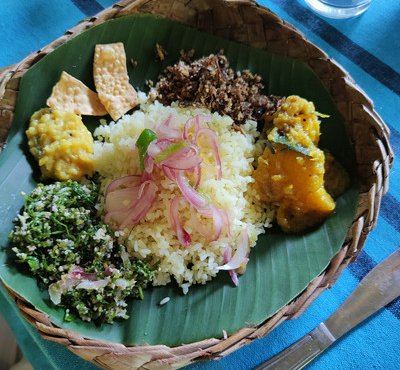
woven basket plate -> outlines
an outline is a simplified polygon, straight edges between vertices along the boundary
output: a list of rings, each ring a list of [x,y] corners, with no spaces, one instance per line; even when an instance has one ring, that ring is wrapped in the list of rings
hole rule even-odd
[[[323,271],[342,245],[348,228],[352,222],[358,193],[352,189],[339,199],[336,213],[322,226],[315,231],[299,236],[287,236],[276,230],[271,230],[261,237],[252,253],[249,267],[238,288],[234,288],[230,282],[227,273],[221,272],[216,279],[205,286],[193,287],[187,296],[183,296],[174,285],[148,290],[144,302],[136,301],[129,308],[131,320],[113,325],[104,325],[100,328],[80,321],[68,324],[63,322],[63,310],[54,308],[45,294],[39,290],[34,279],[21,273],[8,261],[9,268],[1,270],[1,275],[7,285],[41,311],[46,312],[57,325],[74,330],[85,336],[129,345],[146,343],[176,345],[212,337],[221,337],[224,329],[230,334],[247,325],[259,324],[289,302],[305,288],[311,280]],[[322,126],[322,145],[332,151],[346,163],[345,159],[349,152],[342,118],[338,114],[333,102],[317,77],[305,64],[286,57],[281,57],[212,36],[172,21],[141,15],[122,18],[105,23],[86,32],[54,51],[32,67],[22,78],[13,129],[15,134],[2,156],[1,164],[3,181],[0,193],[12,200],[0,215],[7,222],[2,225],[2,245],[6,244],[6,236],[11,228],[11,220],[22,204],[22,198],[17,195],[21,189],[27,192],[35,185],[39,172],[27,152],[24,130],[32,112],[44,106],[52,87],[63,69],[92,86],[92,61],[94,44],[121,41],[126,45],[127,56],[138,61],[137,68],[128,67],[133,85],[146,90],[145,81],[149,78],[155,80],[162,69],[177,60],[180,50],[194,47],[199,57],[224,48],[235,69],[247,68],[261,74],[268,85],[268,92],[286,96],[295,93],[314,101],[319,110],[332,116]],[[157,41],[168,50],[168,59],[162,64],[155,60],[154,46]],[[172,300],[162,308],[156,304],[167,296]],[[144,34],[139,33],[140,29],[146,29]],[[2,251],[2,261],[7,257]]]
[[[387,179],[393,158],[388,139],[388,129],[373,109],[371,101],[358,89],[348,74],[294,29],[267,10],[249,1],[195,0],[188,2],[181,0],[126,0],[83,22],[43,50],[28,57],[19,64],[0,73],[0,145],[2,132],[12,123],[6,147],[0,158],[0,276],[28,320],[37,327],[45,338],[67,345],[73,352],[101,366],[112,368],[165,368],[182,366],[195,359],[224,356],[240,346],[264,335],[286,319],[296,317],[325,289],[331,285],[363,246],[366,237],[375,224],[382,195],[387,189]],[[146,91],[146,79],[154,80],[166,66],[175,62],[181,49],[195,49],[197,57],[224,49],[234,69],[248,69],[261,75],[266,83],[266,93],[281,95],[297,94],[315,102],[318,111],[331,115],[322,125],[321,146],[331,151],[355,175],[352,187],[337,200],[337,211],[320,227],[303,235],[289,236],[271,228],[258,241],[251,253],[249,266],[238,287],[233,287],[227,274],[222,272],[208,285],[192,287],[185,297],[174,284],[147,290],[143,301],[134,301],[129,306],[130,320],[100,327],[79,321],[68,323],[63,322],[63,310],[54,308],[45,292],[39,289],[35,280],[14,265],[6,237],[12,228],[12,220],[23,204],[20,191],[28,192],[36,186],[39,172],[28,151],[24,132],[31,114],[43,106],[63,69],[93,88],[92,63],[94,44],[124,41],[128,59],[138,60],[137,68],[128,63],[131,84]],[[157,41],[169,52],[164,63],[155,60],[154,46]],[[85,118],[85,123],[92,129],[98,124],[97,120]],[[171,299],[169,303],[161,307],[157,304],[168,295]],[[222,339],[224,329],[228,334],[228,339]],[[144,13],[151,13],[165,18],[160,18]]]

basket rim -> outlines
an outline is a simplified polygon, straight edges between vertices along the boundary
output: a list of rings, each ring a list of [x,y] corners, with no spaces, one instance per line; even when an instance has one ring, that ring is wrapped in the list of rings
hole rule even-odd
[[[188,6],[192,5],[198,12],[219,7],[236,10],[245,19],[251,11],[262,19],[266,18],[293,38],[307,46],[307,55],[302,54],[293,56],[286,50],[288,55],[297,59],[310,58],[305,61],[313,70],[328,67],[337,85],[323,82],[331,93],[343,88],[352,98],[352,108],[366,119],[371,129],[372,140],[367,143],[373,148],[374,159],[367,158],[367,163],[357,160],[359,167],[368,169],[368,179],[365,179],[366,186],[360,190],[357,212],[340,250],[332,259],[326,270],[312,280],[303,292],[272,316],[254,328],[242,328],[227,338],[220,339],[212,338],[182,346],[170,347],[157,345],[149,346],[129,346],[84,338],[75,332],[56,327],[45,314],[31,307],[29,303],[15,293],[10,287],[6,286],[7,291],[14,299],[22,314],[41,334],[44,338],[64,345],[77,355],[100,366],[109,367],[109,359],[118,356],[124,366],[134,360],[141,366],[152,364],[162,365],[164,368],[184,366],[194,360],[221,358],[244,345],[267,334],[286,319],[296,318],[326,289],[332,286],[343,270],[355,259],[362,248],[369,233],[376,225],[381,199],[388,189],[388,179],[393,160],[393,153],[389,140],[390,132],[387,126],[375,110],[372,102],[368,97],[355,83],[351,77],[344,69],[308,40],[296,28],[282,20],[270,10],[251,0],[201,0],[189,2],[182,0],[163,0],[161,5],[157,5],[157,0],[123,0],[93,16],[83,20],[69,30],[62,36],[36,52],[29,55],[20,62],[0,70],[0,152],[12,123],[18,89],[19,81],[28,69],[59,46],[85,31],[108,20],[136,13],[150,13],[183,22],[193,27],[183,16],[172,12],[173,5]],[[348,124],[356,130],[360,122],[348,119],[347,105],[342,112]],[[197,16],[197,28],[202,29],[205,21]],[[336,105],[344,104],[342,100],[334,98]],[[356,143],[354,130],[351,137]],[[275,47],[272,42],[267,50]],[[244,42],[236,39],[229,38],[235,41]]]

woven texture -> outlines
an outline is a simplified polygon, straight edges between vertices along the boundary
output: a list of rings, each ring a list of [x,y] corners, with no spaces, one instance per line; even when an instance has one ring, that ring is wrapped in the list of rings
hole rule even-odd
[[[389,131],[374,109],[371,102],[341,67],[329,59],[325,53],[308,41],[297,31],[265,8],[249,1],[195,0],[190,1],[178,0],[150,1],[140,0],[136,1],[123,1],[72,28],[66,34],[38,52],[30,55],[21,62],[0,72],[0,145],[6,141],[6,137],[12,122],[20,78],[34,63],[66,41],[93,26],[113,18],[134,13],[150,13],[172,19],[219,36],[301,60],[310,66],[319,77],[333,97],[338,109],[344,118],[355,149],[360,189],[360,196],[356,215],[342,248],[332,260],[326,271],[312,281],[303,293],[260,326],[253,328],[243,328],[225,340],[212,338],[204,341],[173,348],[162,346],[148,346],[128,347],[86,339],[75,333],[53,326],[47,317],[34,309],[20,297],[15,297],[16,302],[26,319],[39,329],[44,338],[63,344],[79,356],[102,367],[111,369],[154,368],[164,369],[181,367],[194,360],[220,357],[230,353],[241,346],[265,335],[285,320],[297,317],[314,301],[319,294],[333,284],[343,270],[359,253],[368,234],[375,225],[382,196],[387,191],[389,171],[394,158],[388,141]]]

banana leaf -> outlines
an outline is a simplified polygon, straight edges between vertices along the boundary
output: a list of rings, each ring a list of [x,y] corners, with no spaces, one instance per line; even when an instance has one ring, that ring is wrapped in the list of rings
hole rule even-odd
[[[36,280],[14,263],[7,237],[13,226],[12,221],[24,203],[21,192],[29,193],[39,181],[39,170],[28,151],[25,133],[31,114],[44,106],[53,86],[58,80],[61,72],[65,70],[93,89],[92,63],[95,44],[123,41],[126,49],[130,81],[138,90],[147,91],[146,80],[155,80],[165,67],[177,61],[181,50],[195,49],[195,58],[224,49],[233,69],[248,69],[261,75],[265,82],[265,93],[283,96],[296,94],[313,101],[318,111],[330,114],[322,126],[321,146],[327,149],[351,170],[353,166],[353,152],[343,121],[332,99],[319,79],[308,66],[299,61],[225,40],[178,23],[148,15],[135,15],[108,21],[87,31],[59,47],[30,68],[22,79],[13,123],[5,150],[0,155],[0,264],[0,277],[5,283],[39,310],[46,313],[56,325],[75,331],[86,337],[130,345],[159,344],[174,346],[213,337],[221,338],[225,329],[228,335],[244,327],[259,324],[279,310],[304,290],[311,280],[323,271],[340,248],[354,216],[358,193],[355,185],[338,199],[336,212],[321,226],[300,235],[286,235],[276,228],[267,229],[251,252],[249,265],[237,288],[233,286],[227,273],[222,272],[212,281],[204,285],[191,287],[188,295],[183,295],[176,284],[146,289],[144,300],[130,301],[128,311],[130,316],[128,320],[100,326],[78,320],[71,322],[63,322],[64,311],[52,304],[46,291],[39,288]],[[165,61],[156,60],[155,43],[161,44],[168,53]],[[85,123],[91,130],[99,124],[99,119],[84,117]],[[169,303],[162,306],[157,304],[166,296],[170,297]],[[131,59],[138,63],[130,63]]]

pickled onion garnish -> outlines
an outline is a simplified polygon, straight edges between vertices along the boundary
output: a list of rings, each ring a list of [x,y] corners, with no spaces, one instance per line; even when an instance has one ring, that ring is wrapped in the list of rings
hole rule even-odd
[[[132,176],[114,180],[107,189],[105,203],[106,214],[104,218],[105,222],[113,221],[118,229],[123,229],[129,225],[133,225],[139,222],[143,219],[147,212],[151,207],[155,199],[157,187],[153,180],[149,179],[149,175],[145,176]]]
[[[187,141],[179,141],[170,145],[165,149],[156,155],[154,159],[155,164],[156,164],[168,167],[172,169],[185,170],[190,170],[197,166],[201,164],[201,159],[199,156],[199,151],[198,147],[192,144]]]
[[[114,272],[119,270],[113,270],[112,267],[108,267],[104,270],[103,275],[106,276],[102,279],[98,279],[97,273],[92,273],[86,272],[81,266],[73,265],[67,274],[61,275],[61,279],[53,283],[49,286],[48,291],[50,298],[53,303],[57,304],[61,303],[61,299],[63,294],[72,289],[98,290],[107,286],[111,279],[110,277]]]
[[[173,126],[173,118],[174,118],[172,114],[170,114],[165,120],[160,122],[154,126],[153,130],[157,133],[158,137],[168,138],[173,139],[181,139],[182,137],[182,133],[177,129]]]
[[[231,260],[232,250],[230,247],[225,247],[223,256],[224,262],[224,263],[228,263]],[[231,279],[235,286],[238,286],[239,282],[237,274],[234,270],[229,270],[229,272]]]
[[[189,234],[181,225],[179,218],[178,206],[181,201],[185,201],[185,198],[181,196],[175,196],[172,200],[170,206],[170,217],[171,225],[176,234],[181,245],[188,247],[191,243],[191,238]]]
[[[152,157],[148,156],[146,156],[144,160],[144,173],[151,174],[153,171],[154,165],[154,161]]]
[[[107,286],[111,279],[109,278],[111,277],[106,277],[106,278],[99,280],[94,281],[84,280],[78,284],[75,288],[76,289],[97,290],[98,290]]]
[[[162,169],[166,177],[170,179],[171,181],[175,182],[176,180],[176,171],[166,166],[162,166]]]
[[[167,138],[162,138],[155,140],[150,143],[147,150],[147,155],[155,159],[158,154],[159,154],[167,148],[173,143],[175,143],[175,141],[171,139]]]
[[[204,216],[208,218],[212,218],[213,224],[213,230],[211,235],[210,236],[211,241],[215,241],[215,240],[219,239],[220,236],[224,225],[224,219],[222,215],[222,210],[217,208],[213,206],[209,206],[207,207],[202,209],[198,209],[198,212]]]
[[[224,263],[228,263],[231,260],[232,256],[232,251],[231,247],[226,246],[224,249],[223,257]]]
[[[150,180],[143,183],[143,187],[141,191],[142,195],[133,206],[130,211],[131,211],[128,216],[125,220],[120,226],[121,230],[128,226],[137,224],[139,222],[144,218],[148,211],[151,207],[155,199],[158,188],[154,181]]]
[[[229,270],[229,272],[231,279],[235,286],[238,286],[239,284],[239,282],[237,274],[234,270]]]
[[[209,241],[211,241],[210,238],[211,233],[210,232],[210,228],[199,221],[197,217],[195,212],[190,212],[191,216],[190,221],[192,228]]]
[[[205,136],[209,143],[215,159],[217,168],[217,180],[221,180],[222,176],[222,168],[221,161],[219,153],[218,138],[215,132],[212,130],[208,128],[200,128],[197,132],[196,137],[196,141],[201,136]]]
[[[212,219],[212,227],[201,222],[199,220],[196,216],[195,212],[191,212],[191,216],[190,221],[192,228],[195,230],[209,241],[213,241],[218,240],[220,236],[223,229],[226,229],[229,234],[229,220],[226,211],[213,206],[207,206],[206,208],[197,210],[203,217]]]
[[[183,131],[183,139],[188,140],[194,142],[198,131],[204,123],[211,120],[211,117],[206,115],[200,114],[196,115],[196,116],[191,118],[185,123]]]
[[[248,233],[246,228],[240,234],[238,238],[236,251],[231,259],[223,265],[218,267],[219,270],[235,270],[239,268],[242,264],[246,264],[248,262],[249,244],[249,238]]]
[[[140,186],[133,186],[135,187],[124,188],[113,191],[108,193],[105,199],[105,207],[108,212],[113,212],[121,210],[126,210],[130,208],[135,202],[137,200]]]
[[[205,207],[207,203],[206,199],[199,194],[189,183],[187,179],[183,174],[182,171],[174,171],[176,182],[178,186],[185,198],[192,206],[198,210]]]
[[[196,191],[197,190],[200,184],[201,180],[201,164],[200,164],[194,168],[193,171],[194,172],[196,177],[196,181],[193,187]]]
[[[117,179],[112,181],[108,186],[106,190],[106,195],[110,192],[111,192],[122,186],[128,187],[132,187],[140,185],[141,181],[141,176],[139,175],[129,175]]]
[[[78,279],[84,279],[93,281],[96,280],[97,276],[97,274],[95,273],[90,273],[85,271],[81,266],[75,265],[71,268],[71,269],[69,273],[71,277]]]

